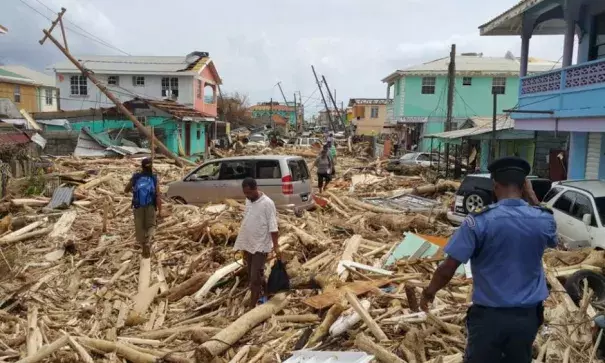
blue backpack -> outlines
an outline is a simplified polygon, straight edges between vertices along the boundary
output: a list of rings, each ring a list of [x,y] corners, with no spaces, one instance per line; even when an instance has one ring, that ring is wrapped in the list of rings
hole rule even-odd
[[[135,208],[144,207],[155,204],[156,194],[156,184],[155,177],[151,175],[138,175],[135,179],[133,187],[133,205]]]

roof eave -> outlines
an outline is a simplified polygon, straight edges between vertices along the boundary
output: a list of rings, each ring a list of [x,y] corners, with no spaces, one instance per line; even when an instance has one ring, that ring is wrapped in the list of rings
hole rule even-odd
[[[388,75],[388,76],[381,80],[381,82],[386,83],[388,83],[397,79],[401,77],[401,72],[402,71],[398,70],[394,72]]]

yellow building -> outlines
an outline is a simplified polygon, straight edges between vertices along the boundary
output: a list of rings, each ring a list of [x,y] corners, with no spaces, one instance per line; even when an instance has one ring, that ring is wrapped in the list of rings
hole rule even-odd
[[[381,99],[355,98],[350,100],[348,106],[352,109],[352,113],[351,117],[353,125],[357,126],[356,131],[356,135],[377,135],[382,133],[384,125],[387,119],[387,105],[393,100]]]
[[[39,112],[38,91],[38,84],[34,81],[18,74],[6,70],[0,69],[0,98],[6,98],[10,100],[20,109],[24,109],[28,112]]]

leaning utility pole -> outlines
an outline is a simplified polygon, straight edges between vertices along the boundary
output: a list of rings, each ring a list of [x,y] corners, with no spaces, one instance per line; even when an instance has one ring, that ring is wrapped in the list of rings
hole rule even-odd
[[[336,111],[337,116],[340,124],[344,126],[344,124],[339,110],[336,104],[335,100],[332,96],[330,89],[325,78],[326,77],[322,75],[322,77],[324,84],[325,84],[328,91],[329,96],[334,107]],[[347,134],[346,132],[345,130],[345,134]]]
[[[282,88],[281,86],[281,82],[278,82],[277,84],[284,100],[286,107],[288,104],[288,102],[286,98]]]
[[[445,131],[451,131],[452,125],[453,110],[454,100],[456,67],[455,63],[456,49],[456,45],[452,44],[451,48],[450,57],[450,62],[448,68],[448,83],[447,106],[447,113],[446,118]],[[449,143],[446,143],[445,152],[446,174],[446,178],[449,170]]]
[[[321,84],[318,78],[313,65],[311,66],[312,70],[322,98],[327,114],[330,125],[333,132],[336,132],[332,119],[329,108],[322,89]],[[329,87],[328,90],[329,92]]]
[[[498,93],[494,91],[494,87],[492,87],[493,99],[493,109],[492,122],[491,145],[490,162],[494,162],[496,155],[496,147],[497,143],[496,143],[497,121],[497,99]]]
[[[62,17],[66,9],[62,8],[62,12],[58,14],[58,18],[53,22],[49,31],[43,30],[44,36],[40,43],[42,45],[47,38],[51,40],[59,49],[82,73],[86,77],[94,84],[98,87],[100,91],[106,95],[116,106],[118,110],[126,116],[135,126],[139,131],[149,139],[151,146],[155,144],[164,155],[174,160],[176,165],[183,167],[183,161],[178,156],[174,154],[143,125],[135,117],[112,93],[95,78],[91,72],[87,69],[72,56],[67,49],[67,47],[60,44],[58,40],[53,37],[50,32],[58,22],[63,30]],[[64,30],[61,31],[64,35]]]

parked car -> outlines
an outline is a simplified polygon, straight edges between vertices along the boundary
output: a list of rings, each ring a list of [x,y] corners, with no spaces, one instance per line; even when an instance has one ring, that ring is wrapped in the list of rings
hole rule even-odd
[[[322,143],[320,139],[318,138],[308,138],[300,137],[302,138],[297,138],[294,144],[295,147],[307,147],[309,148],[317,144],[321,145]]]
[[[545,196],[543,202],[552,209],[557,225],[557,232],[561,242],[570,248],[579,247],[586,247],[605,248],[605,181],[599,180],[576,180],[557,182],[553,183],[552,188]]]
[[[252,147],[263,147],[267,146],[268,140],[267,136],[263,134],[253,134],[248,137],[248,143],[245,145]]]
[[[345,131],[339,131],[335,133],[334,134],[334,138],[338,139],[342,139],[346,138],[346,136]]]
[[[219,203],[226,199],[243,200],[241,182],[247,177],[252,177],[256,179],[260,189],[273,200],[278,208],[301,209],[310,209],[314,204],[309,169],[304,159],[297,156],[276,156],[265,155],[261,156],[252,156],[232,157],[209,161],[196,168],[180,181],[169,184],[167,196],[178,202],[196,205],[204,205],[208,203]]]
[[[439,160],[438,154],[434,154],[423,152],[414,152],[410,153],[403,154],[399,159],[393,159],[389,162],[393,164],[406,165],[413,165],[430,166],[431,162],[436,165]]]
[[[460,225],[469,212],[482,208],[494,202],[493,187],[493,182],[490,174],[472,174],[466,176],[463,180],[460,187],[456,193],[456,196],[450,207],[450,209],[447,213],[448,220],[455,225]],[[542,200],[548,192],[552,183],[549,179],[539,178],[535,176],[528,176],[538,199]]]

